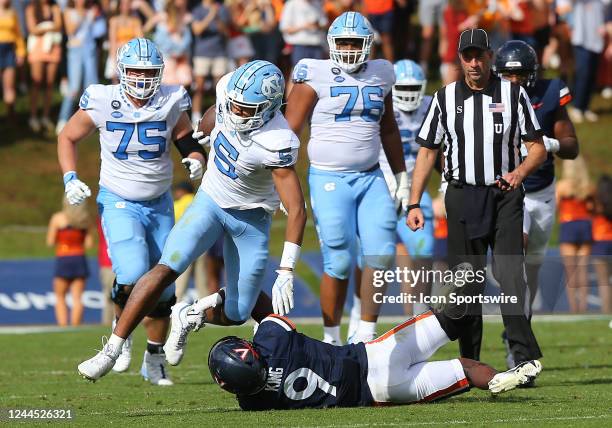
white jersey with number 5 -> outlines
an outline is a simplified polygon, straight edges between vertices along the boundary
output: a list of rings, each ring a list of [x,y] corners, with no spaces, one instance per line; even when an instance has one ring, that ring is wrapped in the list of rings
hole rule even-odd
[[[280,111],[259,129],[246,133],[239,133],[227,127],[224,120],[225,98],[225,89],[232,73],[229,73],[218,82],[216,89],[216,114],[215,125],[210,137],[211,151],[201,187],[221,208],[245,209],[262,208],[272,213],[279,207],[279,198],[272,179],[271,169],[277,167],[286,167],[296,164],[300,141],[289,127],[287,122]]]
[[[419,108],[411,112],[406,112],[401,110],[394,106],[394,113],[400,133],[407,174],[411,182],[417,154],[420,146],[416,141],[416,137],[427,112],[432,98],[431,96],[425,96]],[[379,160],[381,168],[388,183],[392,180],[391,182],[396,182],[385,154],[381,148]]]
[[[384,99],[389,93],[395,81],[395,76],[392,64],[385,60],[368,60],[356,73],[347,73],[339,68],[330,60],[303,59],[294,67],[293,82],[304,82],[314,89],[318,98],[311,117],[311,131],[308,150],[311,166],[321,169],[335,171],[366,171],[378,162],[381,142],[380,135],[380,121],[384,112]]]
[[[119,85],[101,85],[97,84],[88,86],[80,100],[80,108],[88,113],[100,133],[101,159],[100,185],[126,200],[143,201],[154,199],[165,193],[171,187],[173,167],[170,152],[173,130],[182,112],[191,108],[190,97],[182,86],[174,86],[162,85],[153,97],[142,108],[138,108],[129,100]]]

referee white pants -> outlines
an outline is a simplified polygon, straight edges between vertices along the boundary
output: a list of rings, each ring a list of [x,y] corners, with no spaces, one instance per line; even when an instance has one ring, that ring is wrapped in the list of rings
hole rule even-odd
[[[368,360],[368,374],[367,381],[375,403],[397,403],[397,404],[436,400],[470,388],[460,361],[456,359],[447,361],[425,362],[441,347],[450,341],[432,312],[428,311],[410,319],[374,340],[365,344]]]

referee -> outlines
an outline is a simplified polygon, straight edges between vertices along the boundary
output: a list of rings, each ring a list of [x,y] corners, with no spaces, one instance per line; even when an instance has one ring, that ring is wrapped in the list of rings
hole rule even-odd
[[[499,78],[491,72],[492,55],[487,34],[482,28],[461,32],[458,50],[464,78],[442,88],[435,93],[416,140],[421,146],[417,156],[413,178],[407,222],[412,231],[424,227],[424,218],[419,202],[430,173],[436,161],[441,144],[444,140],[444,175],[449,184],[445,196],[448,226],[449,266],[456,266],[463,262],[469,262],[475,271],[485,270],[488,247],[492,250],[494,276],[500,283],[504,296],[517,296],[517,302],[501,303],[501,309],[511,351],[517,363],[541,357],[541,352],[524,312],[525,287],[522,225],[523,219],[523,180],[547,158],[541,130],[525,90],[518,85]],[[468,312],[459,319],[446,319],[448,325],[458,329],[461,357],[479,359],[482,336],[482,305],[477,303],[468,307]],[[466,284],[465,293],[472,295],[482,295],[485,281]],[[528,148],[528,155],[522,160],[520,152],[521,142]]]

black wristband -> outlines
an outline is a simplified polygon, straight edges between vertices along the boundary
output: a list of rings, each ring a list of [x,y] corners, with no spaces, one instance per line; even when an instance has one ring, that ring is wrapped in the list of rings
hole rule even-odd
[[[415,203],[417,204],[412,204],[407,206],[406,213],[410,212],[412,209],[421,208],[420,203]]]

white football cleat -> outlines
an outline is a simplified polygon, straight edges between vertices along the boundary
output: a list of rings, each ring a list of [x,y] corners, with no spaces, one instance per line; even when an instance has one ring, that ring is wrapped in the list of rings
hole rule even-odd
[[[131,362],[132,340],[131,334],[125,341],[122,347],[121,352],[118,357],[112,370],[115,372],[120,373],[127,371],[129,367]],[[116,320],[114,320],[112,325],[113,331],[116,324]]]
[[[525,361],[514,368],[507,371],[496,374],[491,381],[488,382],[490,392],[494,395],[514,389],[520,385],[526,384],[533,381],[539,374],[542,370],[542,364],[537,360],[532,360],[530,361]]]
[[[145,350],[141,371],[141,374],[145,380],[148,380],[151,384],[159,386],[170,386],[174,384],[168,376],[165,364],[166,362],[164,354],[152,354]]]
[[[163,347],[165,353],[166,359],[170,365],[176,366],[180,363],[183,357],[186,344],[187,335],[192,331],[196,331],[204,325],[205,317],[205,313],[196,310],[190,305],[185,302],[179,302],[172,307],[171,322],[171,329],[166,342]]]
[[[92,381],[95,381],[107,374],[112,369],[119,354],[118,350],[112,345],[107,342],[106,337],[102,337],[103,348],[93,357],[85,361],[78,365],[78,372],[85,378]]]

